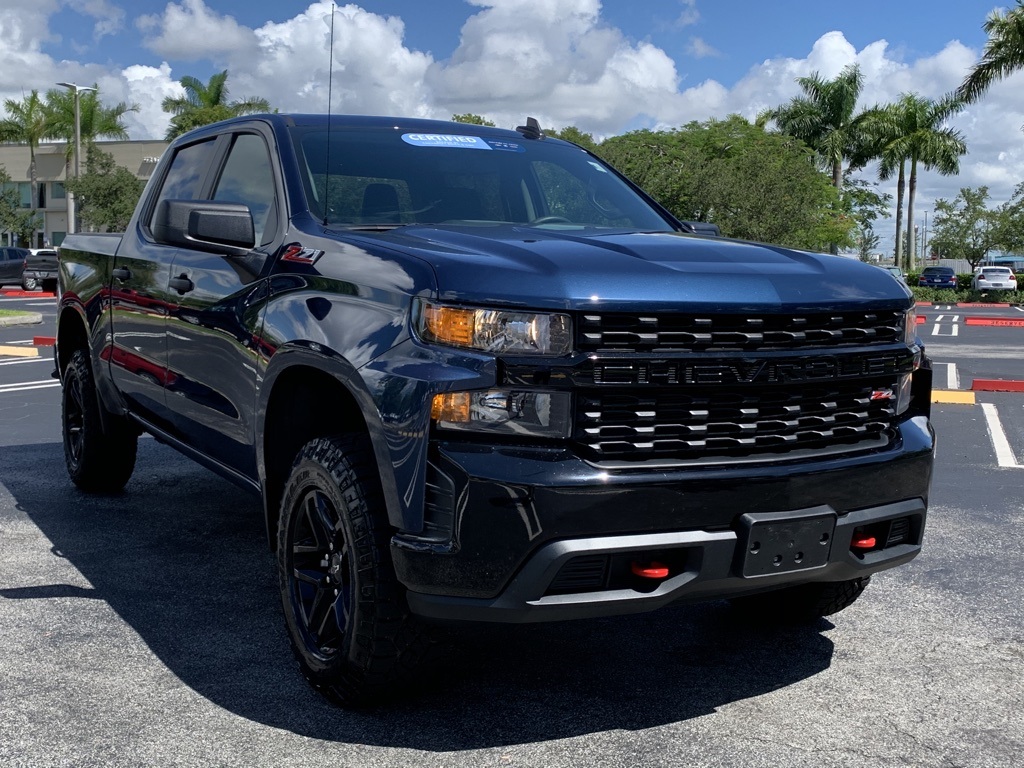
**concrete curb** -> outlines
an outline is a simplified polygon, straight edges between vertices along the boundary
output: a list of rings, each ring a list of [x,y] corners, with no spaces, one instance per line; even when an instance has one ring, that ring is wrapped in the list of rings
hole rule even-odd
[[[42,323],[42,314],[33,312],[25,312],[17,315],[9,316],[0,316],[0,327],[21,325],[38,324]]]

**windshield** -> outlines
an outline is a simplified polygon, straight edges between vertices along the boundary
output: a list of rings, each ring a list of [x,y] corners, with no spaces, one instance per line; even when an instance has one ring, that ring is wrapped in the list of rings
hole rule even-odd
[[[414,224],[453,224],[482,226],[509,223],[550,228],[578,229],[585,227],[671,231],[676,229],[604,164],[579,148],[544,140],[496,140],[467,133],[458,135],[413,133],[389,128],[332,129],[329,150],[326,131],[321,128],[293,128],[311,213],[329,224],[380,227]]]

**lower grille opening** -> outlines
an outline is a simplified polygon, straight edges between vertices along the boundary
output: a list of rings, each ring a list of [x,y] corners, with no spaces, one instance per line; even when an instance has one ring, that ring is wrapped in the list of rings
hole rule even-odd
[[[909,540],[911,532],[911,521],[909,517],[904,517],[892,521],[885,546],[886,548],[905,543]]]
[[[891,548],[903,544],[918,542],[921,523],[921,519],[908,516],[891,520],[886,520],[855,528],[853,541],[872,542],[869,546],[855,544],[852,548],[853,552],[861,558],[868,553]]]
[[[688,570],[690,550],[685,548],[666,550],[649,550],[611,554],[585,555],[572,558],[563,565],[545,592],[545,596],[587,593],[612,590],[630,590],[642,593],[655,591],[664,581]],[[638,575],[633,568],[635,563],[655,563],[666,568],[669,574],[664,578],[652,579]]]

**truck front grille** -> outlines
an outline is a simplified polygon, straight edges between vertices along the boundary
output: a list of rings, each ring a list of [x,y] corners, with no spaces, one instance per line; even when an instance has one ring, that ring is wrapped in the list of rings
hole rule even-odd
[[[796,455],[805,450],[846,451],[885,446],[891,438],[895,412],[895,381],[868,383],[858,381],[799,386],[743,387],[709,387],[689,391],[661,388],[608,391],[585,390],[577,393],[575,439],[585,457],[596,462],[634,462],[656,460],[686,462],[746,458],[767,460],[780,455]]]
[[[899,341],[903,332],[904,312],[895,310],[865,312],[811,313],[798,315],[680,314],[649,315],[617,313],[607,314],[582,314],[578,320],[577,347],[585,351],[615,350],[643,353],[681,350],[695,352],[735,350],[747,351],[766,350],[799,350],[889,344]]]

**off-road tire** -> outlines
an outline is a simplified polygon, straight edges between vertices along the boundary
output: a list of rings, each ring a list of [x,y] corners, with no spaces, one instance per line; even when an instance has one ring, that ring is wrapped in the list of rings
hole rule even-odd
[[[23,277],[21,283],[23,291],[31,291],[35,290],[38,286],[38,282],[35,278]]]
[[[74,351],[63,376],[62,407],[62,429],[65,460],[69,476],[74,484],[82,490],[91,493],[115,493],[123,490],[135,467],[138,433],[125,418],[108,413],[102,414],[87,350]]]
[[[365,437],[343,436],[311,440],[298,454],[284,490],[279,522],[277,548],[280,591],[290,643],[304,677],[325,696],[341,706],[362,707],[392,698],[416,682],[439,647],[431,632],[409,613],[402,585],[398,582],[390,556],[390,532],[372,448]]]
[[[740,616],[754,620],[787,623],[809,623],[839,612],[850,606],[858,599],[870,580],[868,576],[847,581],[810,583],[759,594],[735,598],[730,601]]]

